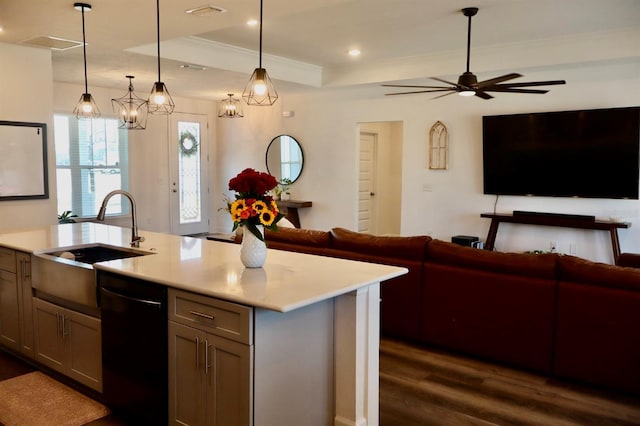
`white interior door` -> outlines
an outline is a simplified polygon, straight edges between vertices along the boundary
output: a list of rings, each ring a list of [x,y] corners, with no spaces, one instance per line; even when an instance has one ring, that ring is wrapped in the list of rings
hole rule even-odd
[[[371,233],[375,234],[376,226],[375,220],[376,214],[376,204],[375,200],[376,188],[376,165],[377,135],[373,133],[361,132],[360,135],[359,170],[359,192],[358,215],[358,232]]]
[[[208,126],[206,116],[186,113],[172,113],[170,122],[169,151],[170,169],[170,201],[171,233],[179,235],[188,235],[209,232],[208,191]]]

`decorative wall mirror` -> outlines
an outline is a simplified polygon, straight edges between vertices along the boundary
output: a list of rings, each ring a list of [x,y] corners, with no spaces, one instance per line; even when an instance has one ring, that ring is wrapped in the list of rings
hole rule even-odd
[[[429,134],[429,169],[447,169],[448,165],[448,131],[445,125],[442,122],[438,121],[431,127]]]
[[[0,201],[26,199],[44,199],[49,198],[48,185],[47,151],[47,127],[45,123],[39,123],[0,121]]]
[[[291,183],[295,182],[300,176],[302,172],[304,161],[303,151],[299,142],[293,137],[289,135],[279,135],[271,140],[266,151],[266,163],[267,171],[272,175],[281,183],[284,179],[289,179]]]

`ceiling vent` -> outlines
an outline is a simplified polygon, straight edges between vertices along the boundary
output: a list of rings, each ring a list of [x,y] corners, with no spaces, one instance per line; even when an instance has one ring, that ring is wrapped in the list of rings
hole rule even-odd
[[[33,38],[25,40],[21,43],[28,45],[60,51],[66,50],[82,46],[82,41],[69,40],[50,36],[38,36]]]
[[[185,13],[196,16],[209,16],[226,12],[227,10],[223,8],[217,6],[211,5],[202,6],[195,8],[186,10]]]

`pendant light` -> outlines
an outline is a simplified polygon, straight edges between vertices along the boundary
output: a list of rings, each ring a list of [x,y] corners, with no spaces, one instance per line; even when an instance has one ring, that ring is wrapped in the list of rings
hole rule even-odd
[[[132,81],[135,77],[127,74],[126,78],[129,79],[129,83],[128,92],[120,98],[111,99],[114,112],[119,115],[119,128],[135,130],[136,129],[145,129],[148,113],[148,101],[137,96],[134,92]]]
[[[269,106],[274,104],[278,98],[278,95],[267,73],[266,69],[262,68],[262,39],[263,5],[263,0],[260,0],[260,22],[259,63],[259,67],[255,69],[242,95],[243,98],[248,105],[265,106]]]
[[[218,117],[225,118],[240,118],[244,117],[242,106],[238,98],[233,98],[233,94],[228,94],[228,98],[222,99],[220,103],[220,107],[218,113]]]
[[[81,96],[73,112],[77,119],[88,118],[96,118],[100,116],[100,111],[92,96],[88,91],[86,48],[85,23],[84,16],[85,9],[90,12],[92,8],[90,4],[84,3],[74,3],[74,9],[82,12],[82,25],[83,47],[85,92]]]
[[[154,83],[148,101],[148,110],[150,114],[171,114],[175,108],[175,104],[165,84],[161,81],[160,70],[160,23],[159,0],[156,0],[157,24],[157,58],[158,80]]]

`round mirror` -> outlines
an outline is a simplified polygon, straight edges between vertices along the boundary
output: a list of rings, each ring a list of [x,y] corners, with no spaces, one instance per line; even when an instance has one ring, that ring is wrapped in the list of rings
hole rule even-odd
[[[266,153],[266,163],[267,171],[272,175],[280,182],[287,178],[292,183],[296,181],[301,174],[303,168],[304,158],[300,143],[293,137],[289,135],[279,135],[271,140]]]

